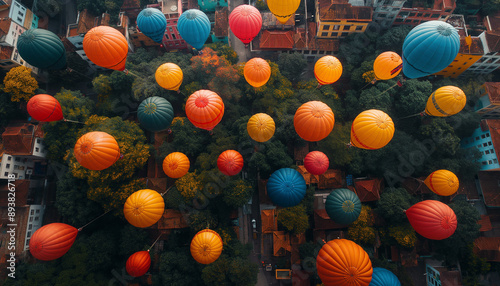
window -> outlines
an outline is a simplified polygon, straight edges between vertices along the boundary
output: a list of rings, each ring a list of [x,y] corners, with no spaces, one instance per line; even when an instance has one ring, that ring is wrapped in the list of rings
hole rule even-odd
[[[39,219],[39,217],[37,216],[33,219],[36,221],[40,220]]]
[[[486,137],[485,134],[482,134],[481,137],[482,138],[484,139]]]
[[[402,18],[398,18],[394,21],[397,22],[403,22],[403,19]]]
[[[38,209],[37,208],[35,212],[36,214],[40,213],[40,210]]]
[[[8,176],[8,172],[5,172],[4,175],[6,178]]]
[[[351,25],[345,25],[343,29],[343,31],[349,31],[351,27]]]
[[[10,164],[6,164],[6,168],[10,168]]]
[[[492,144],[491,140],[490,142],[489,140],[488,145],[491,146]]]
[[[363,28],[363,26],[356,26],[356,31],[361,31]]]
[[[408,15],[411,17],[416,15],[416,12],[412,12]]]
[[[490,137],[490,134],[488,133],[486,133],[486,137]]]
[[[26,242],[26,246],[29,246],[29,243],[30,239],[27,239]]]
[[[31,237],[31,231],[28,231],[27,233],[27,237]]]
[[[483,164],[481,165],[486,165],[488,163],[485,161],[480,162]]]
[[[324,25],[323,30],[328,30],[326,31],[330,30],[330,25]]]
[[[328,33],[326,32],[322,32],[321,35],[323,37],[327,37],[328,35]]]
[[[488,144],[487,143],[483,143],[483,147],[487,147]]]
[[[488,160],[488,164],[493,164],[492,160]]]
[[[20,157],[16,157],[15,160],[16,162],[20,162]]]
[[[29,220],[29,222],[33,222],[33,217],[30,217]]]
[[[333,30],[339,30],[340,29],[340,25],[334,25],[333,28]]]
[[[32,228],[32,224],[29,224],[28,226],[28,230],[31,230]]]
[[[430,13],[426,13],[425,15],[424,13],[424,17],[426,17],[426,18],[430,16]]]
[[[30,215],[34,215],[34,210],[31,210],[30,213]]]
[[[438,18],[439,16],[439,14],[432,14],[431,18]]]
[[[41,141],[42,140],[38,139],[36,141],[39,145]]]
[[[17,18],[17,19],[20,23],[22,20],[22,18],[18,17]]]
[[[10,156],[8,156],[7,160],[10,161],[11,161],[12,157]]]
[[[497,159],[493,159],[493,161],[495,164],[498,163]]]
[[[491,154],[494,154],[495,153],[494,149],[490,149]]]
[[[486,149],[485,154],[490,154],[490,152],[491,151],[487,150]]]
[[[35,147],[35,152],[39,152],[39,148],[37,147]]]
[[[343,32],[341,35],[341,37],[347,37],[348,35],[348,33],[347,32]]]
[[[330,37],[337,37],[338,33],[334,32],[333,31],[330,35]]]

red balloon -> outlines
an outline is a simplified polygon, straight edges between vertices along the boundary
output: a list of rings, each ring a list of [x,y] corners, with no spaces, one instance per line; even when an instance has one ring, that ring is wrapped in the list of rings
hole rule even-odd
[[[231,30],[235,36],[239,39],[245,44],[250,43],[259,33],[261,29],[262,25],[262,17],[258,9],[250,5],[243,4],[238,6],[230,13],[229,18],[229,25]]]
[[[425,200],[414,205],[407,210],[406,209],[406,214],[410,223],[417,233],[429,239],[440,240],[450,237],[455,231],[457,227],[457,219],[453,210],[447,205],[441,202],[433,200]]]
[[[308,172],[314,175],[320,175],[324,173],[328,170],[329,166],[329,160],[327,156],[322,152],[318,151],[312,151],[307,154],[304,160],[304,166]]]
[[[46,122],[58,121],[63,119],[63,113],[59,102],[53,96],[46,94],[39,94],[34,96],[28,101],[27,108],[28,112],[34,119],[39,121]]]
[[[148,251],[140,251],[131,255],[128,259],[126,263],[126,268],[127,272],[130,276],[137,277],[143,276],[149,269],[151,264],[151,260],[150,255]]]
[[[227,150],[225,151],[219,155],[217,162],[218,169],[224,174],[229,176],[233,176],[237,174],[242,170],[244,162],[243,163],[243,158],[240,153],[234,150]]]
[[[35,231],[29,242],[29,249],[32,255],[37,259],[47,261],[56,259],[62,257],[72,246],[76,238],[78,231],[75,227],[62,223],[53,223],[43,226]]]

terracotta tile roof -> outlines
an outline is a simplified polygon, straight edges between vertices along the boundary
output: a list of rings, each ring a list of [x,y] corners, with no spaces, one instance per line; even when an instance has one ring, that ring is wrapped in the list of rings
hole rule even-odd
[[[319,176],[318,189],[323,189],[330,188],[334,189],[343,187],[343,175],[341,170],[328,169],[324,174],[320,175]]]
[[[478,237],[474,242],[474,246],[473,251],[479,256],[489,261],[500,262],[500,237]]]
[[[37,130],[38,126],[32,124],[26,123],[16,123],[10,125],[6,127],[2,137],[5,151],[11,155],[32,155],[33,137],[44,137],[35,135],[40,135],[41,130]]]
[[[500,103],[500,82],[485,82],[484,85],[485,90],[488,96],[491,103]]]
[[[484,232],[492,230],[492,226],[490,218],[488,215],[481,215],[481,218],[477,223],[481,226],[480,231],[480,232]]]
[[[500,207],[500,187],[498,183],[500,176],[500,171],[479,171],[478,174],[479,183],[481,187],[485,204],[490,207]]]
[[[330,219],[325,209],[317,209],[315,210],[314,211],[314,221],[315,225],[314,229],[317,230],[338,229],[347,227],[347,225],[341,225],[337,223]]]
[[[285,256],[287,251],[289,252],[291,251],[290,236],[283,231],[274,231],[273,234],[273,255],[276,256]]]
[[[306,144],[303,146],[294,146],[294,159],[297,161],[303,161],[305,157],[309,152],[309,145],[306,141]],[[294,34],[293,37],[294,37],[298,34]]]
[[[92,15],[87,9],[83,9],[85,10],[79,12],[79,18],[78,20],[76,34],[84,34],[88,32],[91,29],[96,26],[95,20],[97,16]]]
[[[474,181],[460,181],[459,189],[458,190],[456,194],[459,195],[465,195],[469,201],[470,200],[479,199],[479,194],[476,185]]]
[[[1,36],[9,34],[8,33],[11,25],[12,19],[10,18],[3,18],[1,19],[0,20],[0,34]]]
[[[131,9],[140,8],[140,0],[124,0],[122,6],[121,5],[121,10]]]
[[[499,52],[500,50],[500,33],[495,32],[491,32],[487,31],[488,32],[485,32],[486,37],[486,41],[490,52]]]
[[[227,37],[228,35],[228,7],[223,7],[223,8],[216,11],[215,12],[215,18],[214,35],[217,37]]]
[[[356,21],[369,22],[372,20],[373,8],[366,6],[353,6],[348,3],[339,3],[334,1],[324,0],[319,0],[320,11],[319,14],[320,14],[319,21],[337,21],[341,20]]]
[[[0,46],[0,60],[10,60],[12,56],[13,51],[13,47],[7,46]]]
[[[166,191],[167,187],[167,178],[148,178],[147,188],[154,190],[160,193],[160,194]]]
[[[494,15],[486,16],[484,19],[485,25],[488,31],[500,31],[500,16],[498,12]]]
[[[165,209],[164,213],[162,217],[158,222],[157,225],[157,229],[161,230],[178,229],[185,228],[189,227],[189,226],[186,221],[183,214],[179,211],[174,209]]]
[[[29,192],[30,180],[17,180],[16,179],[15,184],[16,207],[19,207],[27,205],[28,197]],[[7,181],[5,181],[5,185],[1,185],[0,188],[0,207],[8,207],[8,191],[9,193]]]
[[[263,30],[277,28],[281,29],[282,28],[288,28],[288,29],[294,26],[295,24],[295,14],[294,14],[289,18],[285,24],[281,24],[275,16],[270,12],[261,12],[262,18],[262,28]]]
[[[482,55],[484,54],[483,45],[482,47],[482,42],[479,37],[471,37],[472,42],[470,46],[470,48],[467,44],[465,38],[461,38],[460,41],[460,48],[459,53],[465,54]]]
[[[420,177],[416,179],[414,178],[406,178],[402,183],[402,187],[407,190],[410,194],[428,194],[433,193],[424,183],[425,177]]]
[[[294,46],[295,49],[302,50],[306,48],[306,34],[305,29],[296,29],[296,30],[293,36]]]
[[[259,180],[258,185],[259,195],[259,199],[261,204],[267,204],[271,205],[273,204],[268,195],[267,194],[267,180]]]
[[[355,185],[356,193],[361,201],[362,202],[372,201],[376,201],[380,199],[380,190],[381,192],[382,179],[376,178],[377,179],[365,180],[355,180],[354,185]]]
[[[317,184],[319,181],[319,176],[310,174],[303,165],[299,165],[297,171],[303,176],[305,181],[306,181],[306,185],[313,184]]]
[[[266,210],[262,210],[261,213],[262,229],[262,233],[271,233],[278,230],[277,222],[277,215],[275,209],[270,209]]]
[[[293,37],[293,31],[276,31],[264,30],[261,36],[259,46],[262,49],[292,49],[294,44]]]

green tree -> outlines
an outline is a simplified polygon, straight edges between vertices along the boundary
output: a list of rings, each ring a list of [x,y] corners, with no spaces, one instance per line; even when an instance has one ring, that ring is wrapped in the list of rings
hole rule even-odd
[[[376,47],[378,51],[393,51],[397,53],[402,57],[402,49],[404,40],[411,29],[411,27],[403,25],[399,25],[401,26],[396,26],[391,28],[385,32],[382,36],[378,37],[377,36]]]
[[[218,56],[226,59],[229,63],[233,65],[237,64],[238,60],[239,60],[238,55],[234,50],[233,48],[226,44],[221,42],[217,42],[215,43],[207,44],[206,46],[216,51]]]
[[[242,207],[251,197],[253,193],[253,188],[249,182],[241,179],[231,181],[228,187],[223,190],[223,201],[229,206],[235,208]]]
[[[101,74],[100,75],[92,80],[92,84],[95,91],[98,93],[99,97],[103,99],[108,97],[112,90],[111,83],[109,76]]]
[[[26,113],[24,112],[20,112],[19,108],[19,104],[11,101],[10,99],[10,95],[2,92],[0,95],[0,127],[3,127],[7,125],[10,120],[17,119],[22,119],[26,118]]]
[[[6,75],[3,82],[4,86],[3,91],[11,95],[11,101],[16,102],[23,101],[27,102],[35,93],[35,91],[39,88],[38,83],[31,75],[31,69],[23,66],[19,66],[11,69]]]
[[[309,227],[309,220],[306,211],[305,207],[302,205],[297,205],[297,206],[279,209],[278,212],[278,222],[286,228],[290,232],[294,234],[300,234],[305,232]]]
[[[330,165],[336,167],[346,167],[351,161],[353,157],[354,149],[346,147],[350,140],[350,128],[351,124],[344,124],[336,122],[333,131],[324,139],[318,142],[318,149],[325,153],[329,158],[336,158],[330,161]]]
[[[125,225],[120,231],[119,239],[120,241],[119,248],[118,252],[120,256],[129,258],[129,256],[138,251],[144,250],[148,245],[148,234],[145,229],[135,227],[129,224]]]
[[[430,138],[435,142],[436,146],[436,153],[442,156],[448,155],[453,157],[459,148],[460,139],[455,134],[453,127],[448,124],[444,118],[434,117],[430,119],[430,123],[421,126],[420,129],[421,139]]]
[[[427,100],[432,93],[432,84],[427,81],[422,81],[415,79],[405,81],[401,89],[398,93],[399,95],[395,100],[394,104],[396,112],[400,116],[406,116],[421,112],[425,110]]]
[[[204,209],[199,211],[196,210],[189,213],[189,224],[191,229],[196,232],[200,231],[204,229],[209,228],[213,229],[217,227],[219,224],[218,218],[208,209]]]
[[[198,192],[201,192],[203,186],[198,176],[193,172],[188,172],[188,173],[175,181],[175,184],[176,188],[183,197],[186,202],[190,202],[194,199]]]
[[[416,233],[412,226],[410,224],[406,223],[406,224],[397,225],[389,227],[389,236],[395,239],[397,243],[401,246],[405,248],[413,248],[417,240]]]
[[[88,79],[86,75],[89,68],[88,63],[81,58],[76,52],[66,52],[67,65],[70,69],[56,70],[51,70],[49,77],[49,82],[53,84],[59,84],[63,87],[68,88],[73,88],[79,83],[87,81]]]
[[[229,280],[232,282],[231,285],[236,285],[249,286],[256,285],[257,283],[258,265],[247,260],[242,258],[235,258],[230,261],[229,276]]]
[[[302,54],[296,52],[292,54],[285,53],[281,53],[277,62],[279,69],[284,77],[285,77],[292,82],[297,82],[300,78],[302,73],[307,66],[307,62]]]
[[[409,208],[413,205],[413,199],[404,188],[387,188],[381,195],[380,199],[377,203],[377,207],[376,212],[388,222],[391,224],[398,224],[407,220],[404,211]]]
[[[253,153],[248,161],[248,166],[251,171],[258,170],[262,178],[268,178],[271,174],[273,172],[281,168],[287,167],[293,165],[293,160],[290,155],[286,153],[286,148],[280,141],[272,140],[259,145],[260,150],[259,148],[258,152]]]
[[[203,285],[201,270],[200,268],[191,255],[188,248],[179,248],[174,251],[169,251],[162,253],[160,257],[159,276],[160,277],[158,285],[184,286],[185,285]]]
[[[363,205],[359,216],[357,220],[352,223],[348,228],[348,234],[349,238],[356,242],[367,244],[373,244],[375,241],[375,236],[376,232],[373,227],[373,218],[372,209],[368,206]]]

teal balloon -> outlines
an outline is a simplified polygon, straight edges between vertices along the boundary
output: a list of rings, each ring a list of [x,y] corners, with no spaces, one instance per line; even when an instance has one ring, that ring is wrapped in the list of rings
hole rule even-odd
[[[146,8],[140,12],[137,18],[137,25],[139,29],[142,33],[150,38],[157,43],[161,43],[167,26],[167,21],[163,13],[159,9],[153,8]]]
[[[386,269],[378,267],[374,267],[373,270],[372,279],[369,285],[370,286],[401,286],[401,284],[397,276],[390,271]]]
[[[50,31],[44,29],[34,28],[26,31],[19,36],[17,43],[17,47],[19,54],[25,62],[40,69],[50,69],[54,70],[66,68],[66,52],[63,43],[57,35]]]
[[[281,168],[273,173],[270,177],[267,183],[267,191],[268,195],[273,203],[279,206],[284,207],[290,207],[298,205],[304,197],[306,193],[306,184],[304,179],[302,175],[297,171],[293,169],[289,168]]]
[[[209,36],[211,29],[211,24],[209,19],[205,13],[197,9],[190,9],[181,14],[178,20],[177,24],[177,28],[180,35],[186,42],[198,50],[202,49],[203,46]]]
[[[355,221],[359,217],[361,210],[361,202],[356,194],[348,189],[342,188],[333,190],[328,196],[325,203],[325,208],[327,213],[332,220],[338,223],[343,225],[347,225]]]
[[[167,129],[171,125],[174,115],[172,106],[169,101],[161,97],[155,97],[150,97],[142,101],[138,109],[138,116],[141,126],[150,131],[155,132],[161,131]]]

